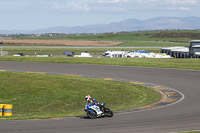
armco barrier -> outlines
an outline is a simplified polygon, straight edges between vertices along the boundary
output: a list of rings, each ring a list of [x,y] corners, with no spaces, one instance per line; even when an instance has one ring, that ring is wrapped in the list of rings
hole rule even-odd
[[[10,104],[0,104],[0,116],[12,116],[12,105]]]

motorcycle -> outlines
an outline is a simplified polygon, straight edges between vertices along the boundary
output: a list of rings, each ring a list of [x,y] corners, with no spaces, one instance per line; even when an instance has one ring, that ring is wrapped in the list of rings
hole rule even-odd
[[[110,111],[110,109],[105,107],[105,104],[107,103],[102,103],[100,107],[96,105],[88,104],[85,105],[85,110],[87,114],[88,117],[92,119],[94,119],[107,116],[108,117],[113,117],[113,113],[111,109]]]

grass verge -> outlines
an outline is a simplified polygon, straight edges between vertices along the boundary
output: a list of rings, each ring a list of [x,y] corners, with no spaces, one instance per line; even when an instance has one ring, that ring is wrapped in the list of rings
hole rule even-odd
[[[55,63],[60,63],[79,64],[89,64],[108,65],[112,65],[131,66],[150,67],[169,68],[181,69],[185,69],[200,70],[200,59],[162,59],[142,58],[85,58],[65,57],[46,57],[48,58],[42,57],[13,57],[9,56],[1,57],[0,55],[0,61],[9,61],[28,62],[36,62]]]
[[[142,86],[129,83],[113,81],[108,81],[101,79],[94,79],[79,77],[73,77],[61,75],[34,74],[16,72],[0,72],[1,77],[0,84],[0,89],[1,93],[0,102],[2,104],[13,104],[13,116],[9,117],[0,117],[0,120],[25,119],[31,119],[46,118],[59,117],[74,116],[85,115],[84,108],[85,103],[84,96],[88,94],[95,98],[100,102],[106,102],[108,107],[112,109],[113,111],[133,108],[150,104],[159,101],[161,97],[161,95],[151,89]]]
[[[200,133],[200,131],[189,131],[187,132],[178,132],[181,133]]]
[[[138,41],[133,42],[135,41],[131,42],[125,42],[121,44],[117,45],[114,46],[127,47],[140,47],[141,46],[146,47],[144,46],[149,47],[155,46],[154,47],[156,46],[165,47],[182,46],[187,46],[190,44],[188,43],[179,43],[165,42],[157,42],[145,41],[147,42],[143,41],[140,42]]]

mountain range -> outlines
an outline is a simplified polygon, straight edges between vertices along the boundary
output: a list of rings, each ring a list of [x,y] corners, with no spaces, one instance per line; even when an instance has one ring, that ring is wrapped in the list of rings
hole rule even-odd
[[[135,19],[134,18],[125,20],[119,22],[115,22],[107,24],[98,24],[82,26],[69,27],[63,26],[52,27],[43,29],[31,30],[0,30],[0,34],[20,34],[18,33],[27,34],[34,34],[53,33],[64,33],[68,34],[72,33],[96,33],[115,32],[120,32],[125,31],[129,32],[133,31],[154,30],[166,30],[183,29],[192,30],[196,29],[200,29],[200,17],[196,17],[193,16],[189,17],[158,17],[150,19],[145,20],[141,20]]]

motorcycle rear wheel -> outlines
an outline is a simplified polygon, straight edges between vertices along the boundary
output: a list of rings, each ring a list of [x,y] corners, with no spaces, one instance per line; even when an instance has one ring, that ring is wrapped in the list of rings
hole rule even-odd
[[[110,108],[105,108],[105,112],[107,117],[113,117],[113,113],[112,110],[108,109]]]

